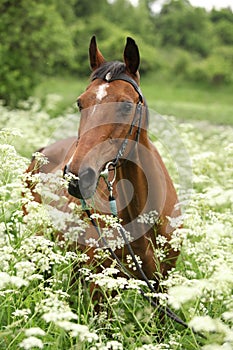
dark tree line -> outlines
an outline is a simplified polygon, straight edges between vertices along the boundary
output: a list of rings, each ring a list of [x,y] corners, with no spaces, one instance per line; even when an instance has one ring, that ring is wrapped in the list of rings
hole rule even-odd
[[[89,71],[87,56],[88,45],[90,37],[94,34],[98,37],[98,41],[106,57],[110,59],[121,59],[121,52],[127,35],[135,38],[139,44],[142,58],[141,67],[142,74],[154,71],[165,77],[169,75],[180,76],[186,79],[215,84],[233,83],[233,14],[230,9],[214,10],[207,12],[203,9],[192,7],[188,0],[172,0],[163,6],[161,12],[156,14],[152,12],[151,6],[154,1],[148,0],[140,0],[136,8],[127,0],[116,0],[112,2],[105,0],[16,0],[0,0],[0,12],[1,16],[0,27],[0,98],[10,105],[15,106],[20,99],[24,99],[33,93],[33,89],[43,76],[48,75],[76,74],[78,76],[87,75]]]

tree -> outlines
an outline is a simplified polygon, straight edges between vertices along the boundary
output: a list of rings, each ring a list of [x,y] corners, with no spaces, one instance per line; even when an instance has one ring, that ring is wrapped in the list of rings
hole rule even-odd
[[[153,45],[152,40],[154,39],[153,26],[148,0],[139,0],[137,6],[133,6],[129,0],[115,0],[111,5],[111,9],[108,11],[107,20],[115,24],[119,28],[127,33],[131,33],[135,36],[139,36],[145,42]]]
[[[220,42],[221,43],[227,45],[233,45],[233,24],[227,21],[223,20],[222,20],[215,24],[214,31],[215,32]]]
[[[105,8],[109,8],[110,5],[109,4],[107,0],[94,0],[96,1],[90,0],[75,0],[74,3],[74,11],[77,17],[86,18],[93,15],[100,13],[103,13]]]
[[[204,56],[209,52],[211,44],[210,36],[211,29],[208,17],[208,15],[204,9],[192,7],[188,0],[172,0],[163,6],[161,13],[154,18],[155,28],[160,34],[160,42],[162,46],[172,45],[180,47],[190,51],[194,51]]]
[[[233,11],[229,8],[224,8],[220,10],[212,9],[212,11],[210,13],[210,18],[213,23],[216,23],[223,20],[228,22],[233,23]]]
[[[4,100],[7,105],[15,106],[20,99],[25,99],[32,94],[32,90],[37,83],[41,75],[51,73],[56,67],[71,63],[73,53],[72,38],[69,39],[68,31],[63,19],[56,9],[56,0],[31,0],[30,3],[26,0],[10,1],[2,0],[0,4],[1,19],[0,24],[0,40],[1,44],[0,49],[0,74],[1,78],[0,91],[0,98]]]
[[[214,26],[214,32],[216,35],[218,39],[220,44],[231,45],[233,44],[233,13],[231,9],[229,8],[230,9],[224,8],[226,9],[222,9],[219,11],[213,9],[210,14],[210,20],[213,22]]]

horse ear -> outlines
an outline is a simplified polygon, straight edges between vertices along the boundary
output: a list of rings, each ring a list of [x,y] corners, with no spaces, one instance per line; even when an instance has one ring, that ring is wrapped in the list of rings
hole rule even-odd
[[[101,64],[105,62],[105,60],[103,56],[99,50],[97,46],[96,39],[96,38],[94,35],[91,39],[89,48],[89,52],[90,64],[93,71],[97,69]]]
[[[139,67],[140,62],[140,58],[139,51],[138,47],[133,39],[129,37],[127,37],[127,40],[126,45],[124,51],[124,59],[126,66],[126,70],[130,73],[135,75]]]

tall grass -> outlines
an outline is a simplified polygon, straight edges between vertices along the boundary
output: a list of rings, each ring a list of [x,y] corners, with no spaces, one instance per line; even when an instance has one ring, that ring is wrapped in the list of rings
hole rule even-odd
[[[177,122],[176,118],[168,118],[167,122],[172,124],[181,139],[192,161],[193,177],[193,186],[191,198],[186,209],[183,228],[174,230],[173,244],[178,246],[182,242],[181,254],[176,268],[170,274],[167,280],[163,282],[166,292],[158,294],[160,302],[173,308],[193,329],[204,334],[204,339],[193,333],[191,329],[185,330],[166,317],[161,323],[157,310],[151,307],[138,292],[139,281],[122,279],[114,266],[98,275],[88,264],[87,256],[75,249],[70,252],[69,245],[75,234],[85,227],[85,223],[79,215],[81,208],[70,206],[71,212],[67,214],[59,212],[54,217],[50,206],[51,196],[50,189],[56,186],[65,186],[60,175],[46,179],[45,187],[41,185],[42,177],[32,176],[38,190],[47,195],[44,205],[33,202],[31,193],[24,184],[24,172],[29,162],[29,153],[48,141],[54,130],[54,120],[49,117],[48,109],[56,110],[54,95],[52,101],[48,99],[46,104],[41,105],[38,100],[31,101],[23,110],[9,111],[1,106],[1,126],[0,157],[1,161],[0,186],[0,349],[56,349],[60,350],[91,349],[117,349],[158,350],[162,349],[209,350],[229,350],[233,348],[233,309],[232,296],[233,278],[232,197],[232,159],[233,153],[232,126],[214,126],[207,122],[192,124]],[[89,293],[88,285],[93,280],[105,297],[100,301],[101,311],[96,315]],[[176,173],[172,159],[168,157],[165,149],[156,136],[154,141],[160,150],[175,181]],[[62,244],[57,241],[55,233],[62,228],[66,234],[66,239]],[[152,117],[150,131],[152,136],[157,133],[157,125]],[[66,231],[66,224],[75,220],[76,230]],[[100,263],[106,253],[100,250],[96,254],[95,259]],[[78,273],[75,282],[73,278],[74,266]],[[23,215],[22,206],[27,207],[28,215]],[[61,116],[56,121],[64,122],[65,117]],[[117,292],[114,298],[111,293],[113,289]],[[43,231],[43,237],[37,234]]]

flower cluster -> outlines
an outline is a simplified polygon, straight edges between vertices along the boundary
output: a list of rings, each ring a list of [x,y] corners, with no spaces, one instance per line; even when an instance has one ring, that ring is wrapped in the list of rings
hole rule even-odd
[[[232,149],[230,141],[232,129],[225,127],[218,127],[219,132],[215,133],[211,127],[207,129],[206,134],[200,132],[191,125],[181,125],[182,130],[189,130],[188,134],[184,136],[185,144],[191,155],[193,166],[193,189],[189,204],[186,208],[183,227],[174,231],[170,244],[175,247],[178,239],[177,249],[181,249],[181,260],[183,267],[178,271],[172,271],[167,281],[163,283],[168,289],[168,303],[177,310],[181,309],[190,320],[189,325],[195,330],[208,336],[209,345],[204,346],[203,349],[231,349],[233,342],[233,335],[231,319],[233,279],[233,239],[232,232],[233,222],[231,212],[233,205],[231,193],[233,173],[230,165],[232,158]],[[224,317],[226,311],[230,318],[226,321]],[[194,143],[193,140],[197,140],[195,132],[198,137],[198,142]],[[219,144],[221,144],[221,152],[219,153]],[[216,343],[216,333],[219,337]]]
[[[120,272],[118,268],[114,267],[108,267],[110,268],[105,268],[100,272],[99,273],[93,272],[92,273],[90,269],[83,269],[83,272],[85,276],[85,280],[89,282],[93,282],[104,290],[115,290],[119,290],[118,291],[123,289],[134,290],[140,290],[141,286],[146,286],[146,282],[132,278],[128,278],[119,276],[118,275]]]
[[[147,213],[146,213],[139,215],[137,220],[139,223],[143,223],[151,226],[153,225],[153,226],[157,223],[158,223],[159,218],[158,216],[158,212],[155,210],[154,210]]]
[[[48,175],[23,175],[30,161],[22,156],[32,152],[47,141],[54,126],[48,114],[37,101],[31,102],[23,110],[9,111],[0,105],[2,127],[7,127],[0,132],[0,158],[1,162],[0,185],[0,348],[13,350],[40,348],[108,350],[113,349],[162,350],[175,349],[230,350],[233,345],[233,313],[232,290],[233,286],[232,187],[233,172],[232,167],[233,148],[232,143],[232,127],[180,124],[177,127],[185,148],[189,152],[193,166],[192,171],[193,188],[183,186],[179,179],[190,184],[188,177],[188,165],[182,163],[182,151],[177,148],[169,154],[164,146],[159,145],[159,139],[171,139],[172,132],[159,130],[162,136],[158,137],[156,143],[162,154],[177,189],[181,191],[181,206],[184,212],[177,220],[167,218],[174,230],[170,243],[174,250],[182,250],[177,266],[161,284],[166,293],[159,292],[150,296],[158,298],[163,306],[168,304],[184,317],[191,328],[205,335],[205,342],[200,345],[191,331],[181,332],[170,322],[160,322],[158,310],[153,309],[141,295],[140,290],[148,292],[145,282],[121,277],[116,262],[104,269],[104,260],[109,259],[109,252],[98,239],[89,242],[97,270],[90,266],[91,259],[77,248],[79,242],[88,239],[85,235],[88,221],[83,219],[80,204],[66,200],[66,184],[60,173]],[[101,233],[110,246],[116,249],[124,244],[119,233],[120,223],[111,216],[101,216],[95,213],[93,217],[102,228]],[[98,300],[99,314],[95,313],[89,290],[89,282],[100,290],[104,297]],[[137,222],[147,225],[159,224],[157,213],[153,211],[139,217]],[[157,254],[161,260],[166,259],[166,240],[161,236],[156,236]],[[33,202],[33,194],[25,185],[25,181],[32,181],[34,190],[41,195],[42,203]],[[16,120],[21,121],[19,127],[24,133],[23,137],[15,130]],[[131,257],[127,255],[127,264],[135,269]],[[158,125],[151,125],[152,132],[156,132]],[[23,215],[23,206],[27,211],[27,216]],[[180,161],[178,169],[173,163]],[[129,241],[131,233],[125,233]],[[158,340],[163,332],[163,340]],[[62,122],[62,117],[55,121]]]

